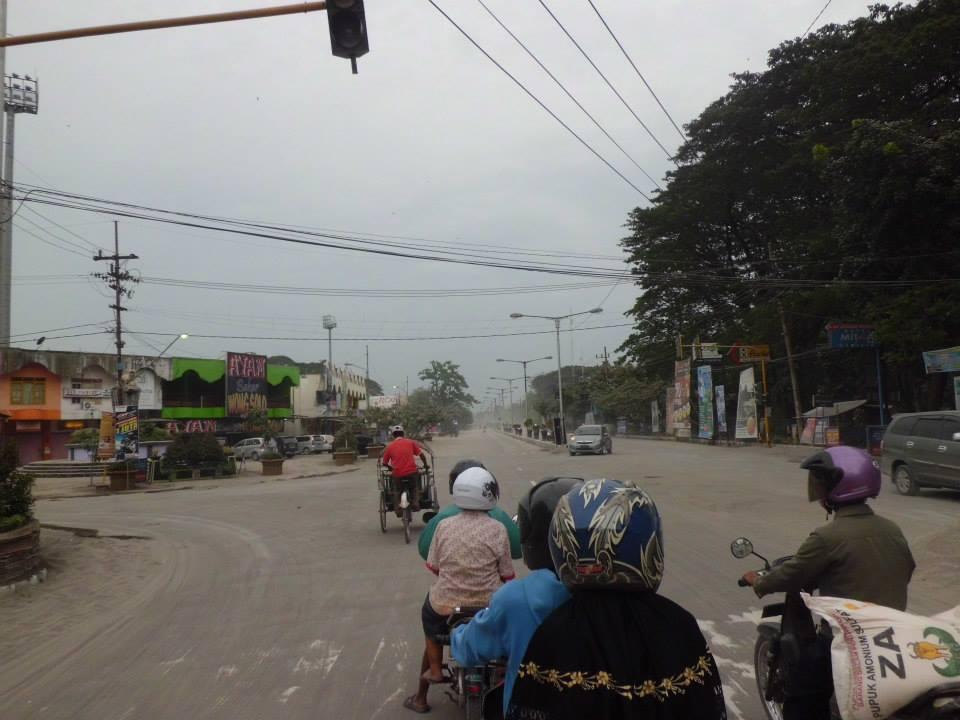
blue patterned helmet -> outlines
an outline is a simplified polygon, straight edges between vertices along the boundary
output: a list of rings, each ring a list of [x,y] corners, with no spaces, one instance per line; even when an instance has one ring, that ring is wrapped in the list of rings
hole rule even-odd
[[[558,577],[571,590],[583,588],[595,589],[602,588],[656,591],[662,579],[664,557],[661,519],[652,498],[641,489],[615,480],[593,479],[570,491],[560,499],[552,519],[549,536],[550,551]]]

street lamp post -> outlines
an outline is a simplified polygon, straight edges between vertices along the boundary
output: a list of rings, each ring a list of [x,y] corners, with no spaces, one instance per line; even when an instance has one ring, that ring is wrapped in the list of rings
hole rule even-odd
[[[178,340],[184,339],[188,339],[190,335],[183,333],[178,335],[161,351],[157,357],[158,359],[164,355]]]
[[[511,424],[515,424],[514,405],[512,393],[512,383],[521,379],[522,378],[511,378],[495,377],[491,376],[490,379],[508,382],[509,390],[510,408],[511,406],[510,416]]]
[[[562,368],[560,352],[560,321],[584,314],[596,314],[604,311],[600,306],[589,310],[558,316],[550,316],[534,315],[519,313],[511,313],[510,318],[515,319],[526,317],[551,320],[555,324],[557,352],[558,374],[559,407],[560,413],[560,436],[554,439],[558,444],[566,442],[565,418],[564,413],[562,379]]]
[[[328,362],[325,388],[328,394],[328,409],[329,407],[329,392],[334,388],[334,401],[336,402],[335,386],[333,380],[332,345],[332,330],[337,327],[337,322],[335,316],[331,315],[324,315],[322,318],[322,327],[328,331]]]
[[[523,369],[524,390],[523,403],[524,422],[529,416],[527,401],[527,395],[528,391],[527,384],[527,364],[538,361],[552,359],[552,356],[544,356],[538,358],[527,360],[518,360],[498,358],[495,362],[508,362],[521,364]]]

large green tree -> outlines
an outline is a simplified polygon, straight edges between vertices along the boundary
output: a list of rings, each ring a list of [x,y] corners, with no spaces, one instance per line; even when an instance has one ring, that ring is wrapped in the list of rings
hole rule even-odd
[[[803,39],[789,41],[771,51],[766,72],[736,74],[730,92],[706,108],[691,124],[666,188],[647,208],[633,210],[628,219],[629,236],[621,241],[642,292],[632,310],[636,328],[622,348],[638,366],[640,377],[669,378],[677,334],[727,343],[740,341],[772,343],[775,357],[785,354],[781,339],[786,324],[797,352],[809,353],[825,344],[824,326],[831,320],[875,323],[889,368],[908,404],[917,405],[922,376],[921,351],[952,344],[960,334],[960,122],[960,1],[922,0],[912,6],[873,6],[868,16],[843,25],[830,25]],[[814,392],[868,393],[863,366],[826,356],[803,355],[799,367],[802,398]],[[771,398],[785,407],[789,384],[777,372]]]

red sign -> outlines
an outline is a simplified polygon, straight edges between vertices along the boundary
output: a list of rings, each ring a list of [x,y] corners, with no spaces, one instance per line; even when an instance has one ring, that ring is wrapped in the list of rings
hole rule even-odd
[[[227,353],[226,392],[227,415],[233,417],[243,417],[254,411],[267,411],[267,401],[266,356],[249,354]]]

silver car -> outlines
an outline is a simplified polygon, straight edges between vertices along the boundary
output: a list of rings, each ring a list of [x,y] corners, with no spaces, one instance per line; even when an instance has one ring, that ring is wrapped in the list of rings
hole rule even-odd
[[[598,454],[607,454],[612,453],[612,438],[604,425],[581,425],[568,439],[568,451],[571,456],[583,453]]]
[[[260,460],[261,456],[269,450],[263,437],[257,438],[248,438],[239,442],[233,446],[234,454],[235,458],[239,460],[247,459]]]
[[[936,411],[896,415],[885,432],[882,443],[881,466],[884,473],[890,476],[898,492],[905,495],[916,495],[920,487],[960,488],[960,411]]]

